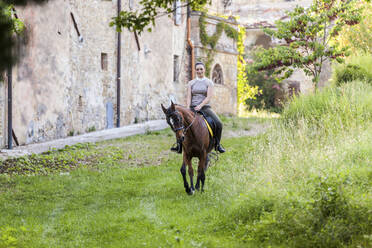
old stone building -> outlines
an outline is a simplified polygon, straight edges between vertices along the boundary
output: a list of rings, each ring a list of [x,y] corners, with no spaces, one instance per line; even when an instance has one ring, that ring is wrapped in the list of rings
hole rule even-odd
[[[159,104],[168,104],[172,100],[185,105],[186,83],[190,78],[191,56],[188,42],[194,45],[193,49],[194,61],[203,59],[203,49],[198,39],[198,13],[193,13],[190,18],[190,33],[188,33],[186,8],[180,8],[171,16],[164,15],[156,20],[156,25],[151,33],[143,32],[140,36],[126,30],[121,33],[120,50],[118,46],[118,35],[113,27],[108,27],[112,17],[117,15],[118,1],[96,0],[89,1],[77,0],[53,0],[41,6],[29,6],[17,9],[17,15],[26,24],[26,34],[23,44],[19,47],[22,58],[19,64],[13,68],[13,95],[12,99],[13,113],[12,119],[14,132],[20,144],[40,142],[107,128],[112,128],[118,124],[117,117],[120,113],[120,126],[164,117]],[[212,104],[219,113],[236,114],[236,46],[235,41],[222,36],[218,45],[218,49],[211,71],[217,81],[215,98]],[[5,147],[7,138],[7,88],[6,84],[1,84],[0,144]],[[134,10],[140,8],[137,0],[123,0],[121,8],[127,10]],[[218,19],[207,18],[207,31],[213,33]]]
[[[120,34],[120,43],[115,28],[108,26],[113,17],[117,15],[118,0],[53,0],[41,6],[29,6],[17,9],[17,16],[26,23],[25,37],[21,38],[19,49],[22,59],[13,69],[13,95],[12,100],[13,112],[12,119],[14,132],[20,144],[40,142],[107,128],[111,128],[164,117],[159,104],[169,104],[170,100],[185,105],[186,84],[191,78],[192,62],[205,61],[210,47],[202,44],[200,39],[199,12],[192,12],[189,18],[185,7],[177,8],[173,15],[160,15],[152,32],[144,32],[140,35],[125,30]],[[298,4],[307,6],[311,0],[296,1],[280,0],[213,0],[208,9],[209,13],[226,16],[235,15],[240,16],[239,22],[246,26],[246,51],[257,45],[272,46],[276,42],[262,33],[262,26],[273,26],[276,19],[285,18],[285,11],[292,9]],[[215,53],[209,73],[215,82],[215,96],[211,102],[217,113],[236,114],[237,110],[236,82],[237,72],[237,51],[236,42],[223,32],[215,48]],[[1,83],[0,88],[0,145],[4,147],[7,141],[7,84]],[[223,20],[236,30],[238,23],[233,19],[223,19],[219,17],[206,16],[206,31],[210,36],[216,32],[216,25]],[[312,84],[301,72],[297,72],[292,77],[290,82],[300,82],[300,91],[305,92]],[[121,0],[121,10],[135,10],[140,8],[139,0]],[[174,6],[181,6],[181,1],[176,1]]]

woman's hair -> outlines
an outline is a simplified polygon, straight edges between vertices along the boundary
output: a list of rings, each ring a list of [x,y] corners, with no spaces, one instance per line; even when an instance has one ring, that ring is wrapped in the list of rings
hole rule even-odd
[[[195,64],[195,69],[198,65],[202,65],[205,69],[205,64],[202,62],[198,62]]]

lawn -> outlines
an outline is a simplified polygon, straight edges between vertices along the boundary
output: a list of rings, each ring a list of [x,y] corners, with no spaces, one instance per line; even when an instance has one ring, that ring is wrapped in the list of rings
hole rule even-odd
[[[367,248],[372,246],[372,85],[356,82],[339,88],[329,88],[315,94],[295,99],[283,112],[281,117],[272,119],[223,117],[226,133],[245,131],[258,124],[268,126],[267,132],[252,136],[233,136],[223,138],[223,144],[228,151],[217,159],[207,171],[205,192],[190,196],[185,193],[180,172],[181,155],[169,152],[169,148],[175,141],[174,135],[169,129],[162,131],[94,144],[81,144],[45,154],[3,161],[0,170],[0,247],[302,247],[344,247]]]
[[[220,156],[207,173],[205,193],[199,193],[191,197],[185,193],[179,169],[181,165],[181,156],[168,150],[175,140],[173,133],[169,130],[88,145],[82,144],[46,154],[4,162],[8,168],[7,173],[0,176],[0,224],[3,236],[2,242],[0,237],[0,247],[12,244],[16,247],[172,247],[206,247],[229,247],[240,246],[240,242],[229,235],[224,235],[214,229],[214,225],[229,206],[232,200],[238,196],[238,192],[231,193],[234,186],[225,184],[223,167],[233,163],[239,163],[245,155],[239,150],[250,148],[252,137],[225,139],[224,143],[229,152]],[[249,123],[258,121],[254,119],[225,118],[227,129],[249,129]],[[41,168],[42,163],[49,165],[49,169]]]

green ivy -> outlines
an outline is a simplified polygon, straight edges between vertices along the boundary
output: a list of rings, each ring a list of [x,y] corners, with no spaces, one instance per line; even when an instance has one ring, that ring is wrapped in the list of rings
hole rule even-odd
[[[214,60],[214,58],[216,51],[216,46],[221,36],[223,31],[225,32],[227,36],[235,41],[237,41],[240,33],[228,24],[222,21],[219,22],[216,26],[216,31],[212,36],[208,36],[206,29],[205,15],[207,15],[203,11],[199,19],[200,37],[201,42],[205,48],[206,46],[210,45],[211,49],[207,51],[207,58],[205,62],[206,72],[206,76],[208,77],[210,76],[210,72],[211,66]]]
[[[14,17],[13,12],[14,6],[12,5],[6,5],[3,10],[6,16],[12,20],[12,32],[16,33],[17,34],[21,34],[24,32],[25,28],[25,26],[23,22],[17,18]]]

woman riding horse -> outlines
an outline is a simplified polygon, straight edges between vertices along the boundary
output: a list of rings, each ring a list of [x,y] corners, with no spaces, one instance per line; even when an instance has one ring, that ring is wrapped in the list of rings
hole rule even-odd
[[[212,81],[204,76],[205,71],[205,67],[203,63],[199,62],[196,66],[197,77],[188,83],[187,100],[187,108],[172,103],[168,110],[161,105],[166,117],[168,123],[176,134],[177,142],[177,148],[174,149],[180,153],[184,150],[183,157],[183,163],[180,171],[183,177],[185,190],[189,194],[194,194],[193,178],[192,157],[198,157],[199,161],[197,181],[195,188],[198,190],[201,181],[203,192],[205,177],[205,171],[207,167],[207,157],[212,148],[221,153],[226,152],[220,144],[222,129],[222,123],[218,117],[208,104],[213,94],[213,89],[214,85]],[[202,117],[194,112],[202,112],[213,119],[216,127],[215,139],[211,139],[207,128]],[[186,165],[187,165],[190,178],[190,188],[186,179]]]

